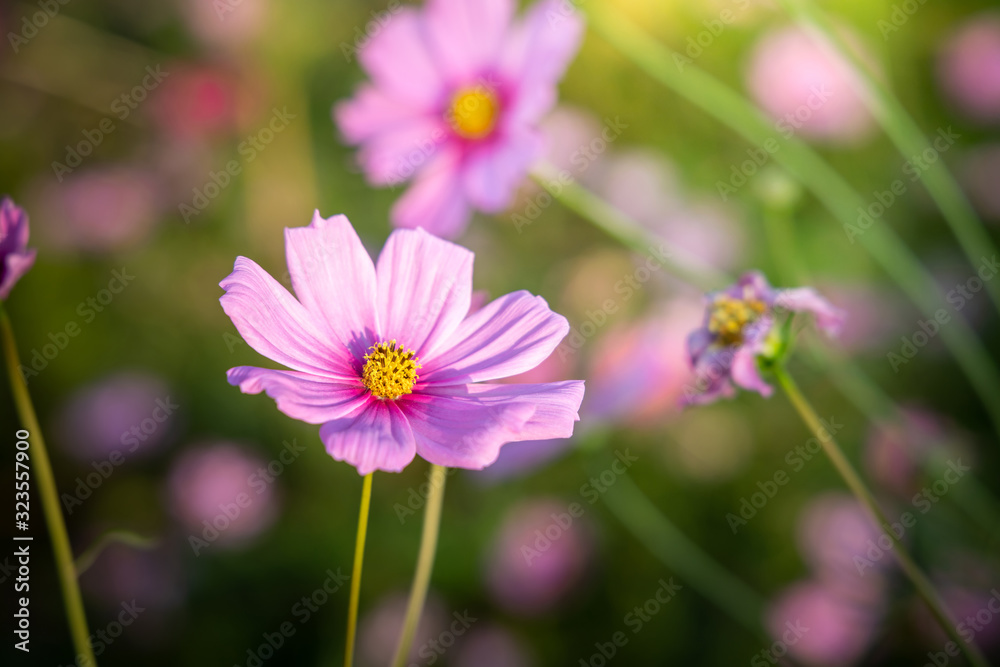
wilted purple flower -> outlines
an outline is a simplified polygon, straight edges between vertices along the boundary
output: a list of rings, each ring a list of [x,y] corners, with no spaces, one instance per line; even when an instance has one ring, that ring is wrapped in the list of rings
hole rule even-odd
[[[773,289],[760,272],[751,272],[743,275],[737,283],[724,290],[707,295],[704,325],[689,335],[687,345],[690,361],[696,376],[694,386],[685,387],[683,404],[703,404],[734,395],[735,387],[757,392],[768,398],[774,389],[761,378],[757,357],[778,355],[783,345],[779,330],[782,317],[788,313],[807,312],[814,315],[818,326],[829,335],[836,335],[842,324],[843,314],[810,288]]]
[[[491,595],[500,606],[512,612],[527,615],[537,615],[549,610],[572,594],[583,578],[591,559],[592,538],[582,517],[573,517],[569,512],[569,503],[560,503],[553,500],[535,500],[518,505],[508,512],[488,553],[486,564],[486,583]]]
[[[29,222],[27,214],[8,197],[4,197],[0,205],[0,301],[6,300],[15,284],[32,266],[35,260],[36,250],[27,248],[29,237]]]
[[[964,113],[975,120],[992,123],[1000,121],[1000,13],[984,13],[962,24],[948,41],[942,54],[938,69],[940,83],[953,103]]]
[[[487,382],[529,371],[549,356],[570,328],[565,318],[551,311],[544,299],[522,291],[499,297],[471,315],[473,253],[419,229],[393,231],[375,265],[346,217],[322,218],[317,211],[309,227],[285,230],[288,265],[299,301],[251,260],[238,257],[233,273],[220,284],[227,292],[219,301],[245,340],[256,351],[294,370],[276,370],[245,366],[230,369],[227,379],[245,393],[266,392],[288,416],[321,426],[320,435],[332,457],[351,463],[363,476],[377,469],[399,472],[418,454],[434,464],[478,470],[496,461],[501,445],[516,441],[571,437],[584,390],[583,381],[532,384],[499,384]]]
[[[798,134],[808,138],[835,143],[856,142],[869,136],[874,126],[873,118],[856,89],[851,65],[842,58],[826,50],[813,37],[796,27],[787,27],[765,34],[758,43],[751,57],[747,76],[749,89],[754,99],[775,120],[775,128],[781,136],[789,137]],[[873,60],[860,47],[857,39],[848,39],[852,46],[868,61]]]
[[[269,473],[265,462],[239,445],[227,441],[196,446],[181,455],[170,471],[167,490],[172,511],[190,533],[188,540],[196,555],[213,544],[228,545],[242,544],[270,526],[277,514],[273,487],[275,478]]]
[[[413,184],[393,208],[391,218],[396,227],[422,227],[442,237],[455,237],[466,227],[472,208],[494,214],[507,206],[533,161],[543,154],[537,123],[556,101],[556,85],[579,46],[583,23],[570,5],[551,0],[538,2],[521,21],[514,21],[515,0],[430,0],[424,9],[402,8],[360,52],[358,59],[373,81],[362,86],[354,98],[336,105],[333,115],[348,142],[360,145],[359,160],[371,184],[396,185],[413,178]]]

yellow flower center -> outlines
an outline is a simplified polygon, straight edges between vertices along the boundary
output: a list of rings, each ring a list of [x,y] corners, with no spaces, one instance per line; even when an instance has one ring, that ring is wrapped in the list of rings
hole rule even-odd
[[[746,325],[756,320],[766,309],[765,303],[755,299],[742,300],[723,295],[719,295],[713,302],[708,324],[709,331],[714,334],[719,341],[725,345],[739,345],[743,340],[743,331]]]
[[[402,346],[397,346],[396,340],[387,343],[383,342],[372,345],[364,358],[366,362],[363,370],[362,381],[366,388],[380,399],[396,399],[405,394],[410,394],[418,377],[416,371],[420,366],[412,351],[405,350]]]
[[[481,139],[489,135],[494,129],[499,111],[499,104],[497,98],[488,90],[482,87],[465,88],[458,91],[453,98],[450,110],[450,122],[455,132],[462,137],[469,139]]]

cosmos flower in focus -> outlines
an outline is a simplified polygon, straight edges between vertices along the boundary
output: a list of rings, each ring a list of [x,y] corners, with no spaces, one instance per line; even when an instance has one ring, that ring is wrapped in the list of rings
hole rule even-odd
[[[412,179],[412,185],[393,207],[391,217],[395,227],[422,227],[439,236],[453,238],[465,228],[473,209],[495,214],[508,205],[531,164],[542,154],[543,146],[536,124],[556,101],[556,85],[579,47],[583,23],[563,2],[545,0],[532,7],[523,19],[514,20],[514,0],[430,0],[423,10],[404,8],[360,51],[359,61],[372,80],[359,88],[354,97],[335,106],[334,117],[348,143],[360,146],[358,158],[370,184],[395,186]]]
[[[732,397],[736,386],[769,397],[773,390],[761,377],[758,361],[760,357],[775,359],[785,348],[781,328],[788,319],[783,317],[786,313],[808,312],[813,315],[819,328],[832,337],[838,333],[843,321],[843,314],[810,288],[774,289],[767,282],[763,275],[757,272],[749,272],[741,277],[737,283],[724,290],[707,295],[704,325],[690,334],[687,341],[688,355],[696,377],[694,386],[685,387],[683,404],[704,404],[713,402],[721,397]]]
[[[36,250],[27,248],[29,236],[29,222],[27,214],[9,198],[5,197],[0,204],[0,301],[6,300],[15,284],[32,266],[35,260]]]
[[[248,344],[258,352],[292,370],[276,370],[246,366],[229,369],[228,379],[245,393],[267,392],[287,416],[322,426],[319,434],[331,456],[354,465],[363,476],[377,469],[397,472],[417,455],[441,466],[481,469],[495,461],[503,443],[571,437],[584,391],[583,381],[518,384],[483,383],[529,371],[548,357],[570,329],[565,318],[551,311],[544,299],[522,291],[500,297],[471,314],[473,252],[418,230],[398,230],[390,236],[375,265],[345,215],[324,219],[317,211],[310,227],[286,229],[287,264],[298,300],[254,262],[239,256],[232,274],[223,281],[222,306]]]

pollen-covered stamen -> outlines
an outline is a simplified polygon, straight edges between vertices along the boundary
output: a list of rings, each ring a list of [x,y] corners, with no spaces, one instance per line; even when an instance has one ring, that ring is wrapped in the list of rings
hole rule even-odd
[[[746,325],[758,319],[766,309],[765,304],[757,299],[738,299],[724,295],[719,295],[713,302],[708,324],[709,331],[714,334],[719,342],[725,345],[739,345],[743,340],[743,331]]]
[[[453,97],[449,111],[449,120],[454,130],[459,136],[469,139],[483,139],[493,131],[499,114],[499,103],[495,95],[485,87],[480,86],[473,88],[461,88]]]
[[[366,388],[380,399],[396,399],[403,395],[412,393],[412,389],[418,378],[416,371],[420,366],[412,350],[405,350],[402,346],[398,346],[395,340],[373,344],[364,358],[366,363],[363,369],[362,380]]]

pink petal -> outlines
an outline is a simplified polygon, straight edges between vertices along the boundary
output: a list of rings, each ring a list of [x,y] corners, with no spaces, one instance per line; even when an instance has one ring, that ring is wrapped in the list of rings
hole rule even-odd
[[[485,405],[493,406],[520,403],[533,406],[534,412],[530,419],[522,426],[511,441],[542,440],[557,438],[570,438],[573,434],[575,422],[579,421],[579,408],[584,395],[584,381],[564,381],[560,382],[533,384],[472,384],[429,387],[421,393],[435,396],[470,397]]]
[[[797,312],[808,312],[813,314],[819,327],[830,336],[837,336],[843,324],[845,316],[843,311],[833,306],[830,302],[823,298],[813,288],[795,288],[780,291],[776,299],[776,305]]]
[[[347,356],[348,349],[354,359],[361,359],[378,334],[378,321],[375,308],[376,294],[375,268],[372,261],[346,216],[340,215],[325,219],[316,211],[309,227],[285,228],[287,260],[293,286],[302,303],[316,321],[322,325],[339,348],[344,348],[338,355]]]
[[[458,151],[444,150],[439,152],[420,169],[413,183],[392,208],[390,216],[394,226],[405,228],[422,228],[443,238],[454,238],[464,230],[471,214],[469,206],[462,191],[458,173],[459,163]]]
[[[535,131],[520,131],[511,134],[471,154],[463,166],[463,183],[467,197],[480,210],[494,214],[502,210],[511,202],[516,190],[524,179],[531,164],[541,155],[543,146],[541,136]]]
[[[290,295],[287,290],[250,259],[238,256],[232,273],[219,284],[227,292],[220,299],[223,309],[232,320],[243,339],[257,352],[292,369],[335,379],[357,378],[357,374],[347,350],[330,342],[321,321]]]
[[[0,272],[3,276],[3,280],[0,283],[0,301],[7,299],[15,283],[30,270],[34,263],[36,258],[36,249],[27,249],[22,252],[15,253],[7,255],[3,260],[6,264]]]
[[[390,95],[400,97],[403,104],[425,111],[433,109],[440,101],[444,85],[437,65],[432,58],[425,41],[421,18],[417,11],[411,8],[402,8],[360,52],[359,60],[379,88],[384,88]]]
[[[383,89],[370,84],[365,84],[359,87],[353,98],[339,102],[334,107],[333,113],[334,119],[347,141],[353,144],[360,143],[384,132],[400,128],[426,115],[415,111],[411,106],[401,102]]]
[[[319,433],[330,455],[338,461],[345,461],[357,468],[359,474],[366,475],[376,470],[399,472],[411,462],[416,452],[414,434],[405,416],[395,401],[369,399],[365,405],[352,415],[330,421],[322,425]]]
[[[519,90],[515,115],[520,122],[533,123],[550,110],[556,100],[556,86],[579,49],[584,31],[584,24],[579,12],[571,8],[571,4],[560,0],[545,0],[535,4],[512,32],[504,48],[501,70],[505,78],[518,82]]]
[[[445,123],[442,119],[431,117],[421,117],[410,121],[396,128],[389,129],[373,137],[363,144],[358,154],[358,160],[369,182],[374,185],[395,185],[409,180],[422,164],[430,164],[448,136]]]
[[[498,298],[464,320],[440,349],[435,356],[424,359],[420,382],[436,384],[458,384],[509,377],[532,369],[547,358],[569,331],[569,324],[564,317],[551,311],[544,299],[522,290]]]
[[[471,300],[473,253],[459,246],[435,237],[421,229],[413,230],[396,230],[389,237],[378,259],[377,267],[378,297],[382,340],[394,339],[401,345],[416,352],[417,357],[423,360],[428,352],[453,332],[468,312]]]
[[[296,371],[284,371],[244,366],[230,369],[226,375],[231,385],[238,386],[245,394],[256,394],[262,391],[276,401],[278,409],[288,416],[312,424],[318,424],[340,418],[356,410],[367,401],[367,391],[356,378],[353,383],[338,380],[332,381],[326,378]]]
[[[733,359],[731,370],[731,376],[734,383],[744,389],[757,392],[766,398],[772,394],[773,388],[764,381],[759,372],[756,361],[757,351],[751,347],[743,347],[736,352]]]
[[[435,396],[426,394],[412,394],[406,397],[404,405],[416,442],[417,452],[429,462],[445,466],[480,470],[495,461],[503,444],[521,439],[519,435],[534,413],[536,407],[524,401],[486,402],[470,397]]]
[[[430,0],[425,10],[427,42],[432,45],[436,61],[453,82],[467,83],[469,79],[478,75],[497,60],[514,11],[514,0]]]

